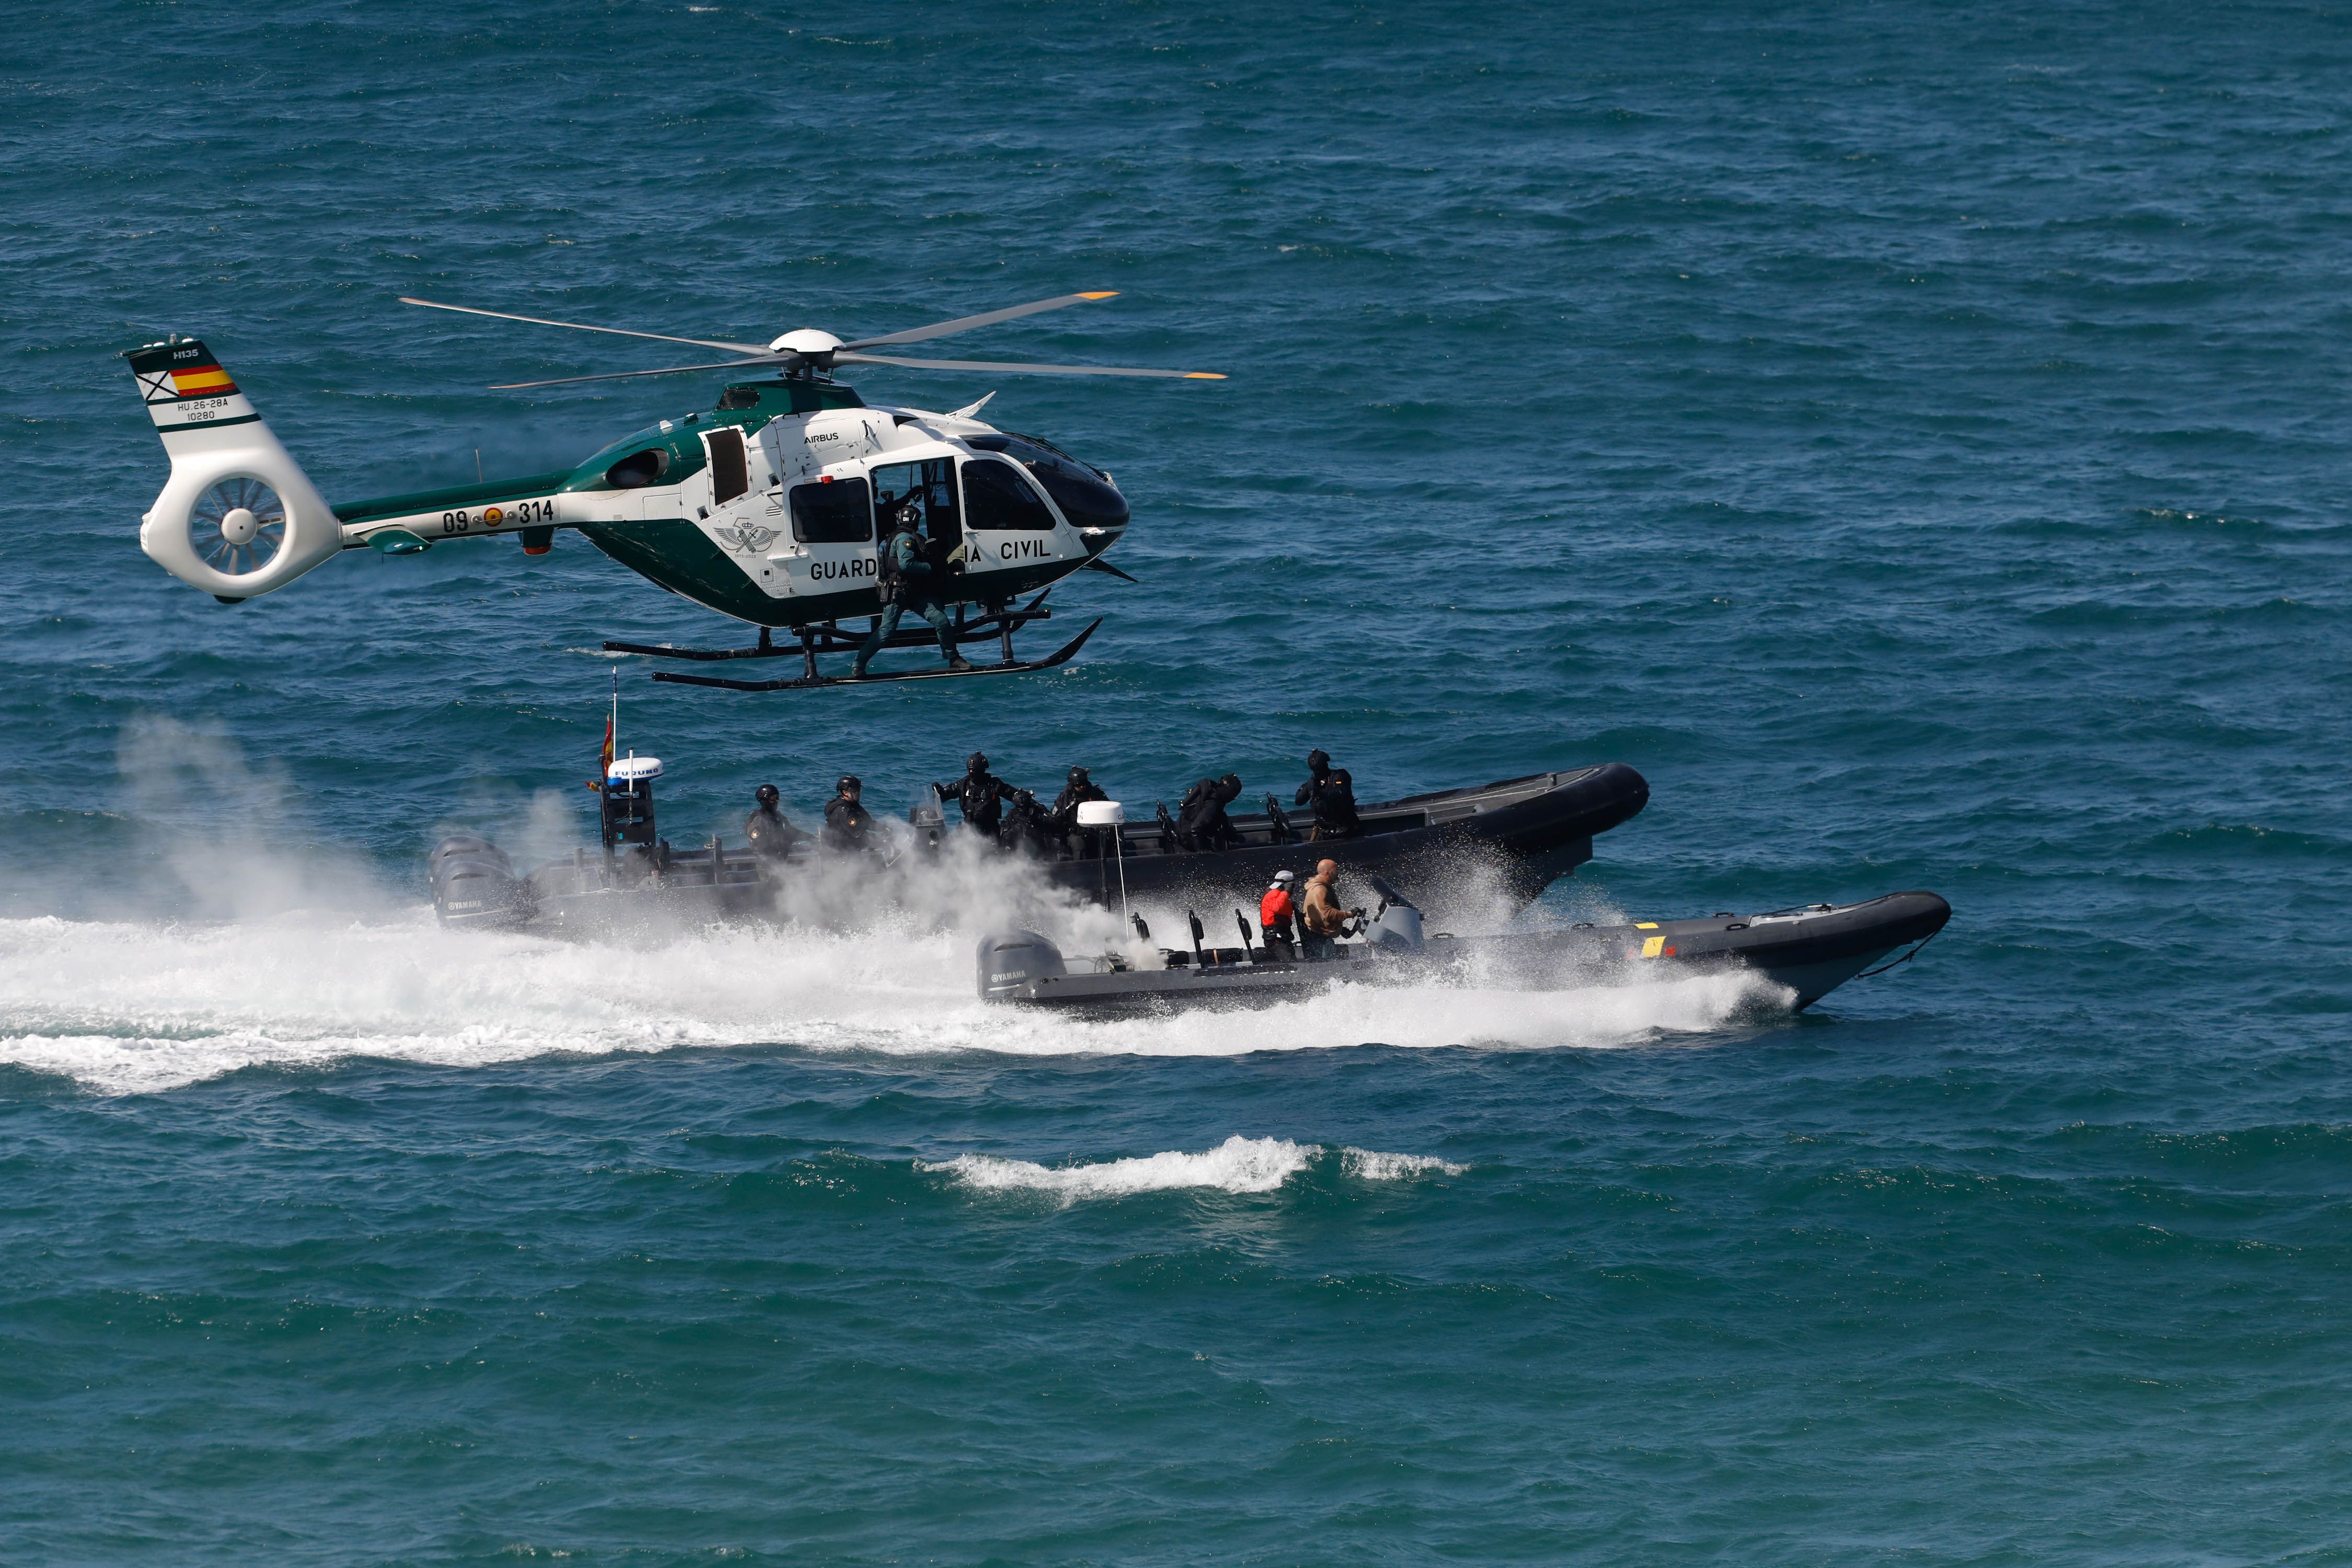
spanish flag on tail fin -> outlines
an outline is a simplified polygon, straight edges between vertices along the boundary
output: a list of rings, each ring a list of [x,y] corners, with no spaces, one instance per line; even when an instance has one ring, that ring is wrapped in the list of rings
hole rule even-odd
[[[181,340],[136,350],[127,355],[142,396],[158,430],[165,435],[167,449],[173,435],[190,429],[217,429],[259,420],[251,405],[209,350],[198,340]]]

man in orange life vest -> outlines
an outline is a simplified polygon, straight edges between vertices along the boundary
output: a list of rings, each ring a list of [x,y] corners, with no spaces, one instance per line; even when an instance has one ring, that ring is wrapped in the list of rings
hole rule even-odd
[[[1273,883],[1261,899],[1261,929],[1271,957],[1289,957],[1295,954],[1294,921],[1297,913],[1293,897],[1294,874],[1286,868],[1276,872]]]

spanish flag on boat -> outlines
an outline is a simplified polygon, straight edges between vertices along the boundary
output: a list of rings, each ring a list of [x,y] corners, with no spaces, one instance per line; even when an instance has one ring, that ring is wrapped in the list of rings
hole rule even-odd
[[[615,735],[617,720],[618,668],[616,664],[613,669],[613,695],[606,725],[600,751],[599,765],[596,778],[589,783],[588,787],[602,791],[610,777],[615,752]]]

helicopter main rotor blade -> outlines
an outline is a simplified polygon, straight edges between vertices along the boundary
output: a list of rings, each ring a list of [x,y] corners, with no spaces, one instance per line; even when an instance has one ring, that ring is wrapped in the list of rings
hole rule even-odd
[[[844,344],[844,348],[854,350],[926,341],[1078,303],[1115,298],[1118,291],[1095,291],[1071,294],[963,318],[947,321],[887,335],[864,339]]]
[[[799,363],[801,356],[794,354],[763,354],[758,357],[734,360],[719,363],[674,367],[624,373],[609,373],[515,384],[492,384],[490,390],[516,390],[618,379],[625,379],[719,370],[738,370],[769,364],[788,364]]]
[[[838,351],[832,356],[835,363],[869,363],[920,369],[1003,373],[1221,380],[1228,378],[1222,374],[1155,369],[1030,363],[1002,362],[943,361],[905,358]]]
[[[401,302],[422,307],[534,324],[539,324],[706,347],[751,355],[766,355],[771,352],[767,345],[688,338],[562,321],[448,304],[405,296],[398,297]]]

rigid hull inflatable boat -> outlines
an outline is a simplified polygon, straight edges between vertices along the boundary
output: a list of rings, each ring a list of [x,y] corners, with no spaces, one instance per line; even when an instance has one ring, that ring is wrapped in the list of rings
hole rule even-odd
[[[1345,838],[1313,840],[1268,796],[1264,813],[1229,816],[1230,829],[1218,847],[1188,847],[1162,809],[1150,821],[1126,821],[1115,802],[1107,815],[1088,807],[1065,842],[1029,861],[1048,880],[1110,908],[1128,900],[1254,903],[1277,868],[1306,872],[1323,858],[1359,876],[1375,872],[1423,887],[1444,887],[1465,872],[1487,871],[1523,903],[1591,858],[1591,837],[1635,816],[1648,801],[1647,782],[1631,766],[1607,763],[1360,805],[1360,832]],[[635,919],[781,919],[793,889],[830,877],[862,879],[875,900],[926,899],[920,870],[954,833],[929,790],[902,823],[882,823],[868,849],[831,852],[814,837],[781,856],[762,855],[714,836],[697,847],[676,848],[657,832],[652,787],[663,770],[656,758],[618,758],[599,787],[602,846],[521,874],[498,846],[473,835],[444,838],[427,860],[436,911],[445,925],[608,929]]]
[[[1186,1006],[1244,1007],[1297,1000],[1341,984],[1463,984],[1481,989],[1559,990],[1744,969],[1789,989],[1799,1010],[1905,949],[1901,963],[1941,930],[1951,914],[1948,901],[1932,892],[1908,891],[1846,906],[1818,904],[1765,913],[1463,938],[1423,931],[1421,913],[1382,880],[1375,879],[1382,902],[1356,940],[1302,954],[1283,942],[1220,949],[1207,947],[1197,918],[1191,950],[1160,950],[1161,968],[1134,968],[1119,954],[1072,959],[1034,931],[1002,932],[981,941],[977,985],[982,999],[1097,1015]]]
[[[1268,795],[1264,813],[1229,816],[1233,834],[1222,849],[1186,849],[1171,823],[1162,820],[1119,823],[1115,845],[1108,827],[1076,829],[1071,857],[1046,863],[1047,877],[1110,907],[1119,902],[1122,883],[1129,899],[1187,899],[1203,904],[1256,900],[1277,869],[1307,870],[1320,858],[1333,858],[1342,868],[1426,887],[1475,865],[1493,868],[1521,904],[1532,900],[1554,881],[1592,858],[1591,837],[1638,815],[1649,800],[1647,781],[1633,767],[1613,763],[1359,805],[1360,833],[1347,838],[1310,840]]]

